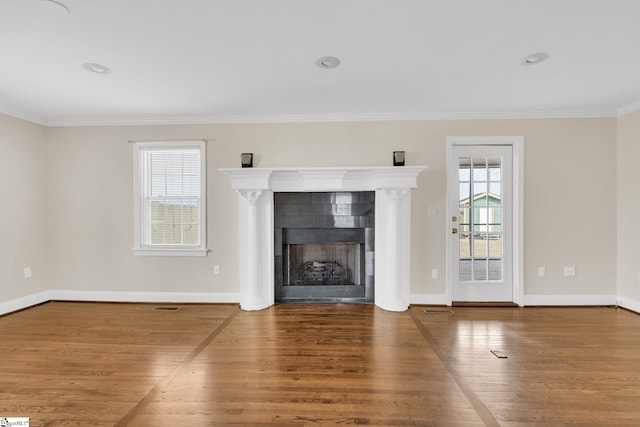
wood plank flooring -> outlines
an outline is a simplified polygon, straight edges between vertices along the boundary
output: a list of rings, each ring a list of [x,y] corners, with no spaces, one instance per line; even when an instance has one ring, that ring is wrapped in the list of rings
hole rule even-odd
[[[30,417],[31,426],[190,426],[239,425],[313,426],[346,424],[404,426],[640,426],[640,315],[614,308],[568,308],[454,307],[451,313],[425,314],[422,306],[403,313],[386,312],[371,305],[315,304],[278,305],[258,312],[245,312],[232,305],[172,305],[180,310],[154,310],[155,305],[52,302],[0,318],[0,417]],[[491,350],[503,353],[507,358],[497,358]]]

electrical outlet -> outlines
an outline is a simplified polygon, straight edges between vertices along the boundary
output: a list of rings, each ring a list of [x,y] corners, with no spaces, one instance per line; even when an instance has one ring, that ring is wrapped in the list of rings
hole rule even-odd
[[[24,278],[26,278],[27,279],[32,277],[32,270],[30,266],[26,267],[25,267],[23,271],[24,273]]]
[[[220,274],[220,265],[214,265],[214,274],[216,275]]]
[[[539,266],[538,269],[538,277],[542,278],[546,277],[546,268],[543,266]]]
[[[576,275],[575,267],[573,266],[565,266],[564,269],[564,275],[565,277],[574,276]]]
[[[439,273],[438,269],[432,269],[431,274],[432,279],[438,279],[439,277]]]

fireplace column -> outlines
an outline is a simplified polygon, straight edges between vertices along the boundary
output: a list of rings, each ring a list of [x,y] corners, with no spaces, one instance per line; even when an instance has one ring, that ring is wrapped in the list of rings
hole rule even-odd
[[[272,214],[273,192],[265,190],[238,190],[240,206],[240,234],[241,262],[243,266],[240,270],[240,305],[243,310],[261,310],[273,304],[273,264],[264,262],[270,252],[270,248],[273,244],[269,236],[273,235],[272,227],[273,219]]]
[[[375,275],[375,303],[378,307],[391,311],[405,311],[409,308],[410,286],[410,279],[409,275],[410,263],[410,190],[406,188],[386,188],[376,191],[376,237],[375,252],[376,260],[384,259],[384,262],[376,262]]]

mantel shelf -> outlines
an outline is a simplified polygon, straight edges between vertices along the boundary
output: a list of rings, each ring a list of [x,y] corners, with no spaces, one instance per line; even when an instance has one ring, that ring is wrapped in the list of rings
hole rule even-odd
[[[219,169],[220,172],[230,177],[232,181],[232,188],[236,190],[308,191],[366,191],[389,188],[417,188],[417,176],[428,168],[425,166],[405,166],[401,167],[385,166],[364,166],[362,167],[314,167],[292,168],[231,168]]]

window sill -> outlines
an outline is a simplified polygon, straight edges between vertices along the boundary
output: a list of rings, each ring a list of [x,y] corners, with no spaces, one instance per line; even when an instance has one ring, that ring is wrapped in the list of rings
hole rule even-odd
[[[207,256],[208,249],[204,248],[179,248],[181,249],[173,248],[134,248],[133,251],[134,255],[139,256],[174,256],[178,257],[183,256]]]

